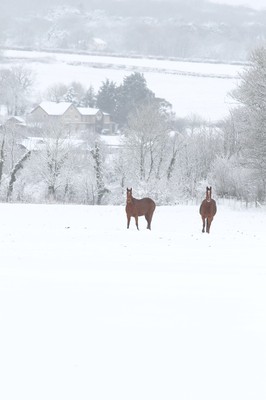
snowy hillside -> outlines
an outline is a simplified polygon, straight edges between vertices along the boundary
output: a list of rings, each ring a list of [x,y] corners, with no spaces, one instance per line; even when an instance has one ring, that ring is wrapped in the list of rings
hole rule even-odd
[[[7,67],[18,63],[33,70],[36,76],[36,92],[43,94],[48,87],[56,83],[64,83],[68,84],[74,81],[80,82],[86,87],[92,86],[97,90],[106,79],[113,81],[118,84],[122,83],[124,77],[135,71],[143,73],[149,87],[157,96],[165,99],[173,105],[173,110],[178,117],[185,117],[194,114],[198,115],[207,120],[214,121],[225,117],[234,105],[229,94],[238,82],[239,74],[244,67],[240,65],[208,63],[183,62],[155,59],[114,57],[56,53],[23,51],[5,50],[3,54],[5,62],[0,67]]]
[[[0,278],[0,371],[1,375],[0,398],[6,400],[54,400],[63,399],[170,400],[264,400],[266,396],[265,380],[266,368],[266,307],[265,238],[266,214],[264,209],[246,209],[233,205],[225,206],[218,201],[218,210],[209,235],[201,233],[201,222],[197,206],[156,207],[151,231],[146,230],[144,220],[140,218],[140,232],[135,229],[134,222],[127,231],[124,207],[0,204],[1,220],[0,235],[1,255]]]

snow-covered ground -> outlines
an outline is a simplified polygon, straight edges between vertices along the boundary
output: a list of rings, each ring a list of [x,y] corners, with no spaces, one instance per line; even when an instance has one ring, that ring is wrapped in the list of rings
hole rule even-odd
[[[1,265],[0,270],[0,398],[4,400],[89,400],[150,400],[266,400],[266,264],[265,260],[266,226],[266,209],[248,209],[222,203],[217,200],[218,209],[209,234],[202,234],[198,205],[156,207],[151,231],[146,230],[145,219],[140,219],[140,231],[136,230],[134,220],[127,231],[125,209],[121,206],[36,205],[0,204],[1,225],[0,230]]]
[[[28,51],[6,50],[2,54],[4,62],[0,64],[0,68],[7,67],[16,63],[21,64],[34,70],[36,78],[36,90],[42,94],[49,86],[59,82],[68,84],[74,81],[82,82],[87,89],[91,84],[97,90],[107,78],[119,84],[123,83],[124,77],[138,71],[144,74],[148,87],[159,97],[164,98],[172,104],[174,112],[180,117],[196,114],[210,121],[221,119],[228,115],[230,108],[235,106],[229,94],[235,87],[239,81],[239,74],[244,66],[236,65],[210,63],[188,62],[139,58],[130,58],[84,55]]]

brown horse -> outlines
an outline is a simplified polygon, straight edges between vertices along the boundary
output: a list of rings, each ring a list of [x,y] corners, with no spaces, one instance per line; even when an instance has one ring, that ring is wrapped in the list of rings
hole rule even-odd
[[[200,207],[199,211],[201,215],[203,223],[202,233],[203,232],[205,232],[205,223],[207,219],[207,223],[206,232],[210,234],[210,228],[213,218],[216,214],[217,208],[215,200],[211,198],[212,187],[206,187],[206,199],[203,200]]]
[[[156,206],[155,202],[151,199],[150,198],[136,199],[132,196],[132,188],[130,189],[127,188],[127,200],[126,204],[127,224],[127,229],[129,228],[131,217],[134,217],[135,219],[137,229],[139,230],[138,221],[138,217],[141,216],[145,216],[145,218],[147,222],[147,229],[151,229],[151,223],[153,214]]]

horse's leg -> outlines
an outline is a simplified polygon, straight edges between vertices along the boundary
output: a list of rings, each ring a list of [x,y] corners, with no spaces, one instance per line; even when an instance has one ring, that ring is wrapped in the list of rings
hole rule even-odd
[[[151,230],[151,223],[154,211],[153,209],[153,211],[145,215],[145,217],[147,221],[147,229]]]
[[[127,215],[127,230],[129,228],[131,217],[130,215]]]
[[[207,220],[207,230],[206,228],[207,233],[210,233],[210,229],[213,217],[212,219],[212,217],[208,217]]]
[[[138,221],[138,216],[135,216],[135,220],[137,229],[139,230]]]
[[[145,214],[145,218],[147,222],[147,229],[151,229],[150,225],[151,221],[151,218],[149,214]]]
[[[203,234],[205,231],[205,219],[202,215],[203,226],[202,230]]]
[[[207,221],[206,232],[209,233],[210,225],[210,219],[211,218],[207,217]]]

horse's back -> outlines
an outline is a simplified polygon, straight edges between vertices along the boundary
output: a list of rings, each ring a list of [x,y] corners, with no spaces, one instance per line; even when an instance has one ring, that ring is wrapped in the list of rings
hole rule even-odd
[[[146,197],[148,198],[144,198],[140,200],[144,200],[146,203],[155,208],[156,206],[155,202],[150,198]]]
[[[150,214],[154,212],[156,205],[154,201],[150,198],[144,198],[140,199],[134,199],[134,204],[138,212],[138,215],[141,216],[148,214]]]
[[[145,201],[146,204],[150,211],[154,211],[156,207],[156,205],[154,201],[150,198],[144,198],[141,200]]]

